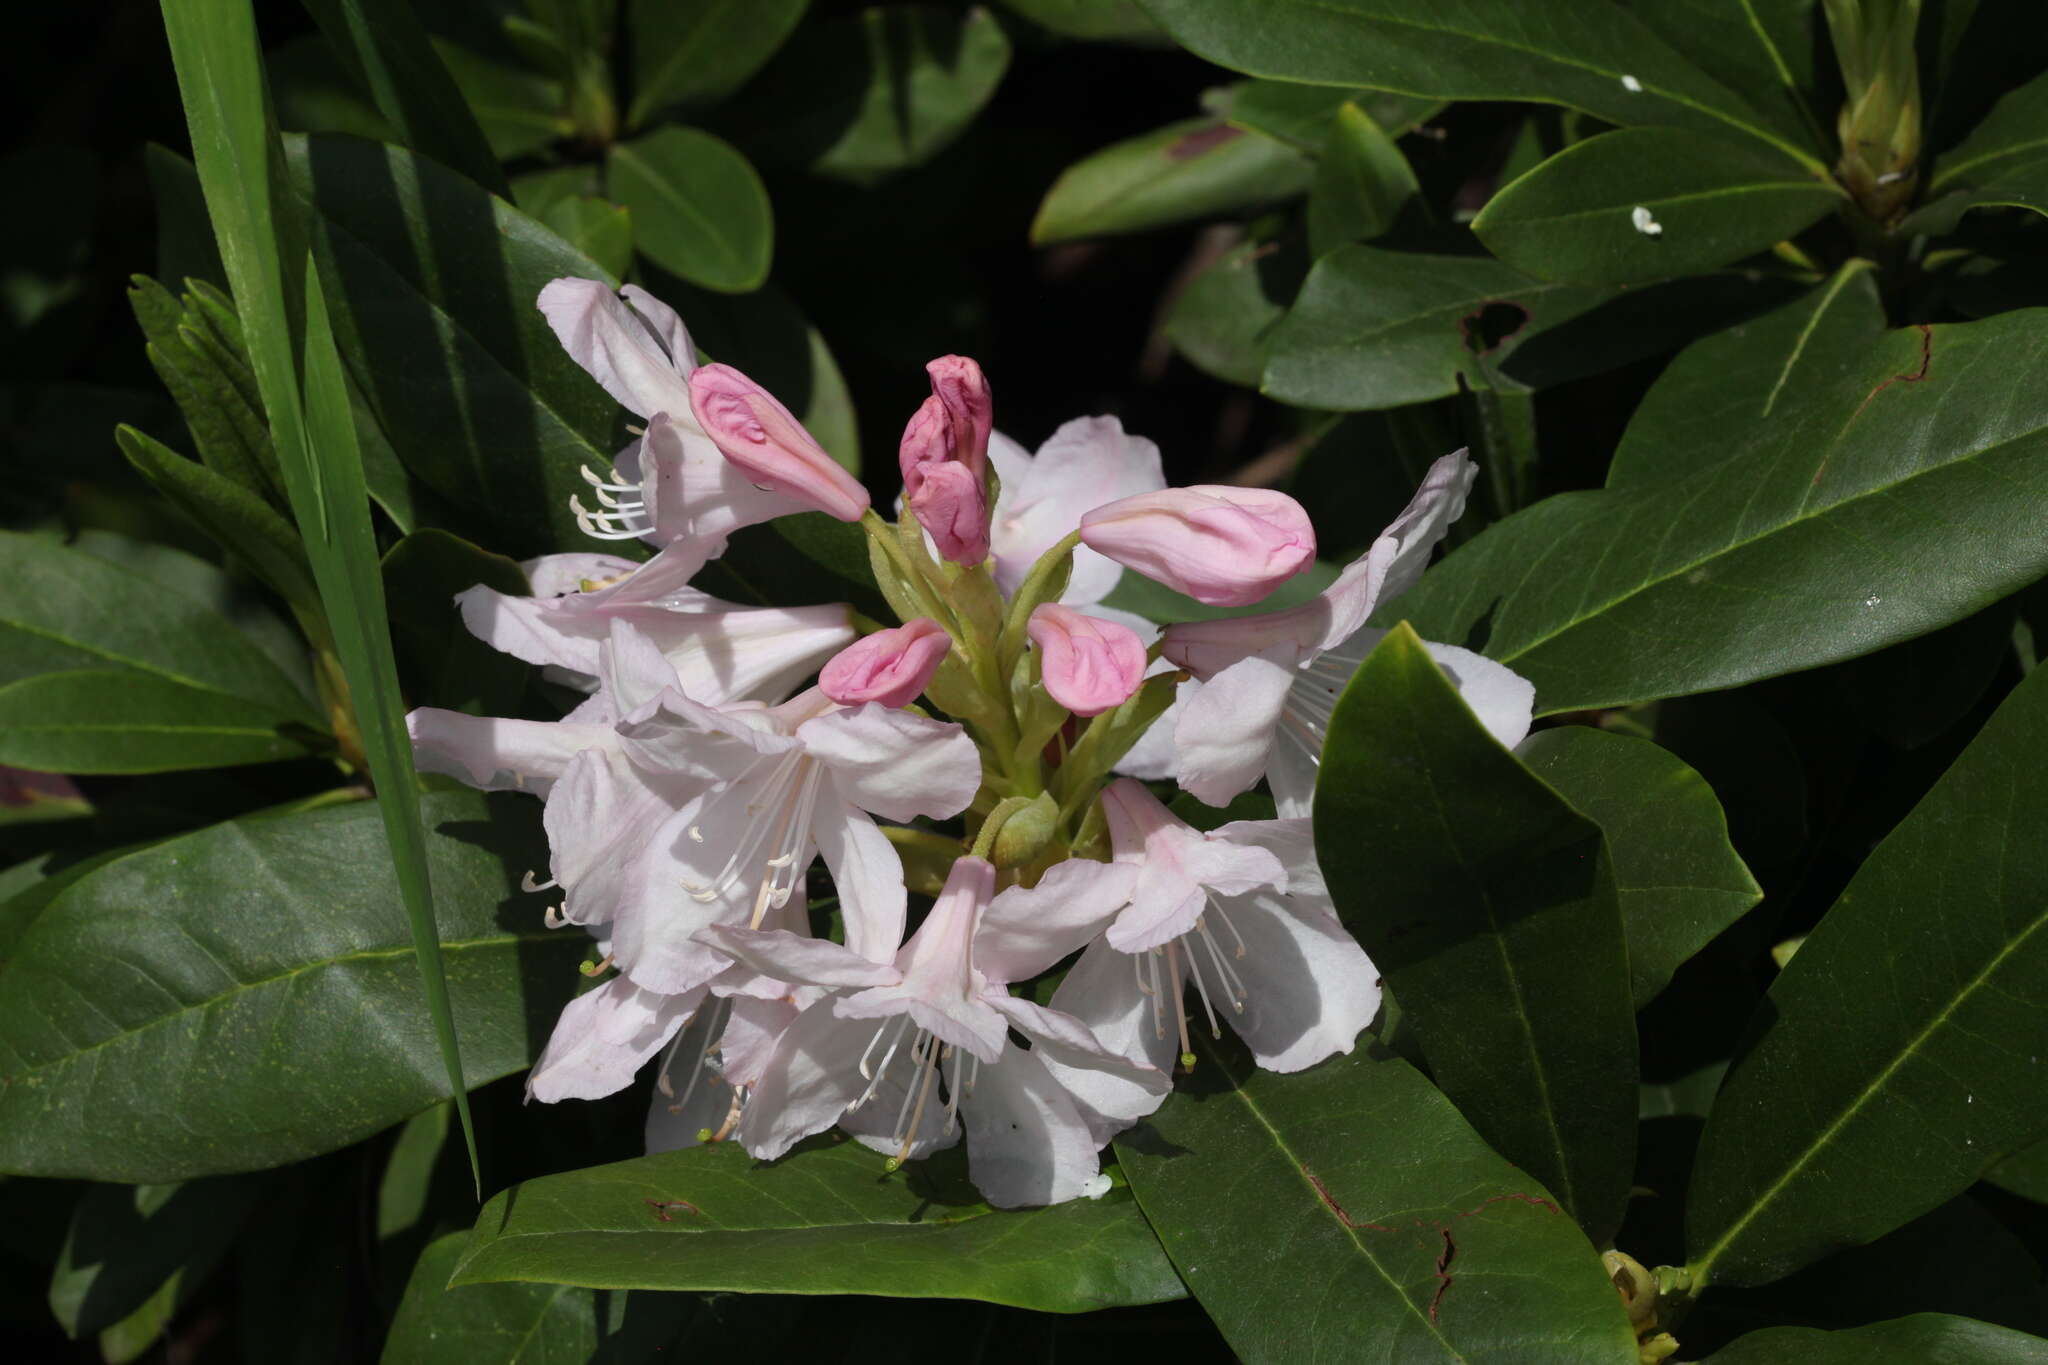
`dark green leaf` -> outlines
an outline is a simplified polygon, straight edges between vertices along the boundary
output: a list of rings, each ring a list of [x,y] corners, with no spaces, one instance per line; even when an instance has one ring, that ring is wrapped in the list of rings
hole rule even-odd
[[[294,528],[267,503],[234,482],[174,452],[135,428],[123,425],[115,431],[117,442],[132,465],[230,554],[238,558],[296,609],[318,612],[319,600],[302,544]]]
[[[1159,32],[1135,0],[1002,0],[1006,7],[1023,15],[1053,32],[1076,38],[1099,40],[1157,37]]]
[[[611,274],[623,276],[631,265],[634,241],[631,214],[627,208],[596,196],[570,196],[557,199],[536,215],[544,224]]]
[[[1687,1239],[1693,1267],[1704,1278],[1745,1285],[1774,1279],[1841,1246],[1865,1243],[1967,1188],[1988,1164],[2040,1137],[2048,1107],[2048,1075],[2039,1060],[2048,1019],[2048,933],[2048,847],[2037,836],[2048,820],[2048,789],[2038,779],[2036,756],[2048,742],[2048,676],[2036,670],[2010,697],[1910,815],[1879,845],[1776,981],[1758,1021],[1758,1038],[1732,1069],[1709,1117],[1689,1201]]]
[[[0,764],[50,772],[136,774],[270,762],[305,756],[311,740],[297,706],[282,713],[248,700],[129,669],[91,669],[43,673],[0,687]]]
[[[1675,970],[1762,899],[1763,893],[1730,843],[1720,803],[1699,774],[1653,743],[1578,725],[1537,732],[1516,750],[1524,763],[1603,829],[1612,859],[1628,952],[1632,997],[1639,1010],[1662,990]]]
[[[1917,1365],[2041,1365],[2048,1360],[2048,1340],[1975,1320],[1938,1314],[1921,1314],[1853,1329],[1830,1331],[1801,1327],[1774,1327],[1748,1334],[1709,1357],[1709,1365],[1779,1365],[1796,1360],[1801,1365],[1868,1365],[1881,1361],[1913,1362]]]
[[[1997,105],[1960,145],[1940,154],[1925,195],[1931,199],[1957,189],[1979,189],[2011,182],[2041,184],[2048,176],[2048,126],[2048,73],[2001,97]],[[2048,212],[2048,207],[2039,202],[2029,206]]]
[[[885,1178],[883,1157],[847,1140],[822,1137],[772,1165],[754,1162],[733,1144],[721,1142],[528,1181],[494,1197],[484,1208],[453,1282],[460,1285],[509,1280],[575,1284],[600,1288],[734,1290],[976,1299],[1055,1312],[1076,1312],[1180,1297],[1181,1285],[1127,1190],[1042,1210],[999,1212],[980,1202],[966,1180],[957,1149]]]
[[[1417,98],[1379,90],[1304,85],[1293,82],[1257,80],[1242,83],[1230,89],[1228,103],[1219,112],[1229,123],[1289,144],[1310,155],[1319,154],[1329,135],[1333,114],[1345,103],[1357,104],[1390,137],[1397,137],[1418,127],[1442,109],[1443,101]]]
[[[200,456],[208,468],[256,496],[282,502],[283,483],[245,354],[229,348],[210,330],[192,294],[181,300],[155,281],[137,275],[128,296],[150,344],[146,348],[151,364],[177,403]]]
[[[1815,111],[1821,108],[1816,66],[1827,41],[1820,31],[1820,0],[1746,0],[1736,5],[1717,0],[1621,0],[1639,20],[1708,75],[1744,98],[1772,127],[1811,152],[1832,156],[1836,141],[1831,127],[1824,132]]]
[[[1031,227],[1031,241],[1041,245],[1095,236],[1144,231],[1193,219],[1222,215],[1297,195],[1309,187],[1314,173],[1311,161],[1284,143],[1211,119],[1194,119],[1173,124],[1104,148],[1066,169],[1046,194]]]
[[[409,667],[418,702],[485,715],[516,714],[531,671],[530,666],[479,641],[462,622],[455,595],[481,584],[513,596],[526,596],[532,591],[520,566],[435,527],[408,535],[384,557],[382,569],[395,643]]]
[[[1248,242],[1233,248],[1195,276],[1173,302],[1163,327],[1164,334],[1184,357],[1202,371],[1233,383],[1256,387],[1264,370],[1267,336],[1284,314],[1309,265],[1297,243]]]
[[[1539,1185],[1485,1145],[1443,1095],[1406,1064],[1371,1042],[1294,1077],[1258,1072],[1241,1056],[1220,1052],[1204,1036],[1196,1071],[1152,1118],[1117,1142],[1117,1152],[1146,1214],[1192,1290],[1243,1360],[1258,1362],[1351,1359],[1411,1362],[1487,1360],[1578,1365],[1635,1361],[1634,1337],[1593,1247]]]
[[[566,499],[587,489],[577,470],[607,464],[615,450],[616,404],[567,357],[533,304],[542,286],[560,275],[609,280],[600,266],[525,215],[433,163],[398,149],[333,137],[286,138],[295,187],[311,209],[314,241],[342,351],[381,427],[412,474],[498,531],[495,548],[522,555],[583,541]]]
[[[221,615],[179,594],[163,592],[161,584],[95,555],[18,533],[0,532],[0,578],[9,588],[0,601],[0,684],[44,673],[80,669],[127,669],[177,685],[243,699],[310,726],[321,719],[288,675]]]
[[[1822,171],[1822,161],[1786,137],[1731,90],[1709,77],[1613,0],[1204,0],[1143,0],[1149,12],[1172,36],[1199,55],[1246,74],[1328,85],[1362,85],[1424,97],[1467,100],[1529,100],[1563,104],[1619,125],[1658,124],[1749,134]]]
[[[753,132],[747,145],[764,159],[802,166],[818,174],[865,185],[929,160],[957,138],[988,103],[1007,68],[1011,49],[1000,23],[980,6],[960,14],[928,5],[892,4],[804,28],[747,94],[736,117]]]
[[[767,278],[774,238],[772,211],[764,185],[747,160],[724,141],[693,128],[669,127],[610,149],[607,178],[608,193],[631,210],[639,248],[660,266],[696,284],[725,292],[743,293],[759,287]]]
[[[513,160],[539,151],[576,131],[565,110],[564,84],[524,68],[485,58],[454,44],[436,39],[431,44],[473,113],[493,154],[500,160]],[[503,185],[491,185],[494,194],[505,195]]]
[[[1844,202],[1843,192],[1830,181],[1752,141],[1673,128],[1620,129],[1570,146],[1497,193],[1472,223],[1473,230],[1504,262],[1543,278],[1602,284],[1630,284],[1693,274],[1748,256],[1799,232]]]
[[[630,0],[627,17],[632,38],[635,90],[627,122],[636,127],[665,106],[712,104],[742,86],[791,35],[810,0],[706,0],[678,5],[669,0]]]
[[[161,280],[174,281],[197,278],[219,285],[225,285],[225,273],[206,213],[203,197],[189,160],[153,141],[144,144],[143,159],[148,174],[155,213],[157,248],[155,273]]]
[[[803,1339],[796,1336],[807,1324],[802,1310],[781,1297],[738,1298],[643,1292],[628,1294],[546,1284],[510,1282],[448,1286],[448,1280],[461,1258],[468,1235],[454,1233],[435,1241],[420,1255],[391,1326],[383,1359],[387,1365],[473,1365],[477,1362],[507,1362],[511,1365],[638,1365],[671,1360],[684,1348],[693,1356],[756,1353],[768,1356]]]
[[[348,1145],[447,1096],[449,1087],[427,1012],[380,815],[374,804],[362,803],[216,826],[114,859],[66,888],[35,918],[0,969],[0,1170],[115,1180],[168,1180],[282,1164]],[[580,935],[551,935],[539,926],[538,907],[514,897],[518,876],[543,846],[531,802],[461,793],[422,799],[442,942],[470,1086],[521,1069],[539,1049],[585,945]]]
[[[1419,1039],[1438,1083],[1493,1147],[1541,1180],[1601,1245],[1619,1222],[1629,1186],[1636,1110],[1636,1047],[1627,958],[1610,857],[1600,830],[1489,736],[1412,631],[1397,626],[1367,658],[1337,702],[1320,768],[1314,814],[1318,855],[1340,914],[1380,970]]]
[[[1463,643],[1485,621],[1484,651],[1534,681],[1544,713],[1709,691],[1866,653],[1969,615],[2048,571],[2048,545],[2025,510],[2048,495],[2048,395],[2009,382],[2048,350],[2039,310],[2007,313],[1983,322],[1885,331],[1867,271],[1853,266],[1802,304],[1697,344],[1667,370],[1637,410],[1603,491],[1554,496],[1496,524],[1454,553],[1401,606],[1430,638]]]
[[[399,1129],[378,1184],[375,1231],[378,1241],[382,1243],[416,1228],[425,1216],[433,1175],[449,1131],[452,1107],[444,1102],[432,1106],[409,1118]]]
[[[1413,172],[1393,141],[1359,105],[1346,101],[1336,110],[1330,135],[1319,160],[1308,203],[1307,220],[1311,256],[1319,257],[1337,246],[1377,237],[1391,229],[1402,209],[1420,191]]]
[[[371,97],[401,143],[463,174],[491,192],[509,194],[502,172],[462,93],[436,53],[410,5],[396,0],[305,0],[337,62]]]
[[[1283,402],[1328,410],[1379,409],[1430,400],[1458,392],[1458,374],[1477,375],[1480,356],[1497,368],[1532,336],[1590,310],[1613,295],[1612,289],[1538,281],[1503,263],[1482,257],[1429,256],[1356,245],[1338,249],[1316,262],[1289,313],[1270,333],[1263,390]]]
[[[73,1339],[116,1325],[169,1285],[174,1300],[188,1297],[227,1249],[266,1184],[261,1178],[239,1176],[165,1185],[94,1185],[77,1205],[50,1287],[50,1309]]]

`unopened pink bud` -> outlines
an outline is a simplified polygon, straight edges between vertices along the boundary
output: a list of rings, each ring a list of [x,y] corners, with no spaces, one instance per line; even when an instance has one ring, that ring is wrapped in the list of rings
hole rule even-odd
[[[950,458],[965,464],[979,476],[987,467],[987,449],[992,427],[992,394],[978,362],[964,356],[948,355],[929,362],[926,368],[935,396],[943,407],[950,433]]]
[[[899,446],[899,463],[906,500],[916,496],[929,469],[948,460],[951,447],[951,430],[943,404],[935,395],[924,400],[907,424]]]
[[[760,486],[782,494],[845,522],[857,521],[870,504],[866,489],[819,446],[785,406],[740,372],[724,363],[697,367],[689,381],[691,405],[699,423],[726,458]]]
[[[931,537],[942,558],[957,564],[978,566],[990,553],[990,517],[984,481],[964,464],[949,461],[929,466],[916,493],[908,499],[908,508]]]
[[[1089,616],[1053,602],[1035,607],[1027,623],[1027,633],[1039,650],[1043,683],[1052,698],[1077,716],[1093,716],[1117,707],[1134,695],[1142,684],[1146,668],[1146,649],[1137,634],[1124,625]]]
[[[1081,517],[1081,542],[1111,559],[1208,605],[1232,607],[1256,603],[1312,562],[1315,552],[1315,534],[1306,510],[1288,495],[1267,489],[1200,485],[1135,495],[1099,507]]]
[[[833,701],[849,706],[874,701],[889,707],[902,707],[917,697],[928,684],[950,648],[951,639],[942,626],[927,618],[917,618],[902,626],[875,632],[846,647],[826,663],[819,676],[820,689]]]

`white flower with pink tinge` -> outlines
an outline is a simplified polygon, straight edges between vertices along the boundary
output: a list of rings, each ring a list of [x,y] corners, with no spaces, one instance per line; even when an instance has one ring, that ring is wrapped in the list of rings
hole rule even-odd
[[[866,1144],[904,1161],[946,1147],[966,1131],[970,1177],[989,1203],[1006,1207],[1049,1204],[1100,1192],[1098,1121],[1054,1077],[1054,1066],[1063,1074],[1104,1073],[1122,1089],[1162,1099],[1170,1084],[1165,1072],[1107,1049],[1074,1018],[1008,994],[1007,982],[1038,974],[1062,955],[1054,940],[1025,927],[994,938],[979,931],[994,886],[995,868],[984,859],[963,856],[955,864],[928,918],[887,964],[835,945],[789,934],[718,927],[704,931],[704,940],[764,975],[821,988],[828,993],[803,1011],[779,1039],[738,1124],[738,1138],[752,1155],[773,1160],[803,1138],[838,1123]],[[1111,869],[1077,891],[1076,904],[1095,911],[1129,893],[1129,870]],[[1012,1029],[1030,1041],[1029,1051],[1009,1040]]]
[[[1352,1047],[1381,1004],[1377,972],[1330,907],[1307,820],[1241,821],[1204,833],[1179,820],[1136,781],[1119,778],[1101,797],[1115,855],[1112,863],[1072,860],[1056,865],[1035,889],[1008,892],[991,913],[983,937],[1000,946],[1022,937],[1060,955],[1088,944],[1050,1001],[1124,1058],[1164,1070],[1192,1054],[1192,1030],[1204,1028],[1217,1037],[1226,1022],[1267,1070],[1294,1072]],[[1098,1117],[1096,1132],[1105,1137],[1153,1111],[1160,1099],[1103,1068],[1075,1069],[1049,1058],[1053,1074]]]
[[[1327,724],[1345,685],[1385,632],[1365,625],[1375,610],[1415,585],[1433,548],[1462,511],[1477,468],[1462,450],[1435,461],[1410,505],[1321,595],[1302,605],[1274,612],[1168,626],[1162,639],[1162,655],[1195,675],[1180,691],[1174,732],[1181,785],[1204,802],[1220,807],[1265,776],[1271,784],[1282,817],[1309,814]],[[1511,748],[1527,734],[1533,710],[1533,686],[1510,669],[1464,648],[1432,643],[1426,647],[1499,742]]]

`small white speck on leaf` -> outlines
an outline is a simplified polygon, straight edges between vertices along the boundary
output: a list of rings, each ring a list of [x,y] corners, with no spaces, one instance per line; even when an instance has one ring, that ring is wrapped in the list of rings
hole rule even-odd
[[[1084,1197],[1091,1199],[1099,1199],[1112,1189],[1112,1178],[1106,1173],[1099,1173],[1083,1183],[1080,1193]]]
[[[1631,210],[1630,217],[1634,229],[1645,236],[1654,237],[1662,236],[1663,226],[1654,218],[1649,209],[1643,206],[1636,206]]]
[[[1623,74],[1620,78],[1622,86],[1630,93],[1641,93],[1643,89],[1641,82],[1631,74]]]
[[[1864,600],[1863,605],[1867,608],[1876,608],[1881,602],[1881,597],[1873,593]]]

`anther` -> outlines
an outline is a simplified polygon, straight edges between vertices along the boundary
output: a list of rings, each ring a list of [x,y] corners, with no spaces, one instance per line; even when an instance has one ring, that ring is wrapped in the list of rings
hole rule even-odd
[[[559,884],[557,880],[552,878],[545,882],[537,882],[534,878],[533,870],[528,870],[523,874],[521,882],[521,890],[526,893],[534,893],[557,887]]]

